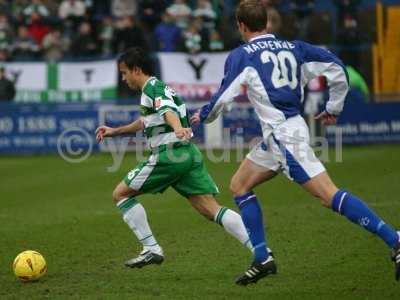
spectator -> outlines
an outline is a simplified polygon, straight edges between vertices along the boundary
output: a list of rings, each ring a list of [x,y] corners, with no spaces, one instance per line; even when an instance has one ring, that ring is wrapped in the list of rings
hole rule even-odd
[[[112,14],[115,18],[120,18],[128,16],[132,16],[136,15],[137,9],[137,1],[135,0],[112,0],[111,8]]]
[[[134,46],[141,47],[148,50],[148,46],[144,36],[142,29],[135,24],[133,17],[128,16],[123,18],[118,22],[116,26],[117,28],[114,37],[113,45],[114,53],[119,53],[129,48]]]
[[[8,49],[0,49],[0,62],[10,61],[8,60],[10,60],[10,57]]]
[[[23,25],[22,25],[18,27],[18,32],[17,37],[14,41],[13,46],[13,55],[15,59],[20,60],[32,60],[36,58],[39,52],[39,47],[35,41],[29,34],[27,27]]]
[[[165,11],[166,7],[165,1],[161,0],[141,0],[139,6],[139,14],[140,20],[149,32],[153,32],[155,27],[161,22],[162,13]]]
[[[26,7],[23,11],[23,15],[28,18],[30,18],[34,13],[37,14],[42,17],[45,18],[49,16],[49,11],[47,7],[43,4],[41,0],[32,0],[32,3]]]
[[[275,7],[272,6],[268,8],[268,16],[267,29],[268,33],[275,34],[279,34],[282,22],[281,19],[281,17],[278,11]]]
[[[222,18],[224,13],[224,9],[225,5],[229,5],[229,1],[221,0],[209,0],[212,6],[212,8],[216,15],[216,19],[218,20]],[[227,4],[224,3],[227,2]]]
[[[213,31],[210,35],[209,50],[212,52],[224,51],[224,44],[218,31]]]
[[[42,46],[44,54],[44,58],[48,61],[54,62],[59,60],[62,58],[64,50],[66,49],[66,44],[62,37],[61,32],[59,29],[55,29],[51,31],[44,37]]]
[[[269,8],[271,7],[275,7],[275,8],[279,5],[281,1],[279,0],[261,0],[261,1],[265,6]],[[298,0],[293,0],[296,1]]]
[[[94,56],[98,53],[98,45],[96,40],[92,32],[92,28],[89,22],[82,22],[79,27],[79,32],[73,41],[71,47],[71,52],[74,57],[79,57],[83,58],[87,57]]]
[[[354,50],[362,41],[362,35],[358,27],[358,22],[349,15],[343,20],[343,24],[340,28],[337,37],[337,41],[341,46],[340,56],[345,64],[352,64],[355,68],[359,68],[359,52]]]
[[[171,15],[166,11],[163,15],[162,21],[156,28],[154,32],[154,38],[156,45],[156,50],[164,52],[172,52],[176,51],[177,47],[181,41],[181,31],[179,27],[175,24],[173,19]]]
[[[29,3],[29,1],[27,0],[13,0],[11,4],[11,14],[13,18],[17,24],[24,24],[25,22],[25,18],[23,12]]]
[[[12,81],[6,78],[5,73],[5,68],[1,66],[0,67],[0,100],[1,102],[6,101],[11,101],[14,99],[16,92],[15,87],[15,83]]]
[[[10,8],[11,9],[9,1],[5,0],[0,0],[0,12],[10,12]]]
[[[45,23],[41,15],[35,11],[31,13],[30,22],[28,26],[28,30],[29,34],[35,41],[39,46],[41,46],[43,38],[49,33],[50,29]]]
[[[64,23],[65,28],[67,35],[72,35],[77,30],[79,25],[83,20],[86,13],[86,7],[84,2],[79,0],[63,0],[59,8],[58,14]]]
[[[0,14],[0,50],[6,50],[10,48],[11,47],[12,35],[13,35],[10,24],[9,24],[7,16],[3,14]]]
[[[175,0],[173,4],[167,8],[167,12],[174,18],[177,25],[179,28],[184,29],[188,26],[189,20],[192,15],[192,11],[188,5],[187,5],[185,0]]]
[[[195,54],[199,53],[202,49],[202,39],[197,22],[193,21],[188,27],[185,31],[183,35],[184,39],[184,45],[186,52],[190,53],[191,54]]]
[[[193,12],[193,16],[196,17],[201,18],[206,29],[213,29],[215,26],[216,19],[217,15],[213,9],[211,4],[209,0],[198,0],[196,9]]]
[[[222,12],[225,17],[231,17],[235,15],[236,2],[238,1],[234,0],[225,0],[220,2],[222,5]]]
[[[93,13],[95,17],[100,16],[98,17],[106,16],[110,16],[111,14],[111,4],[112,0],[103,0],[101,1],[91,1],[93,5],[92,7]]]
[[[64,0],[60,5],[58,13],[59,17],[64,20],[66,19],[73,18],[77,18],[82,19],[84,16],[86,12],[86,7],[84,2],[79,0]]]
[[[295,13],[296,17],[296,21],[295,25],[297,29],[298,34],[297,35],[299,39],[306,40],[308,39],[308,31],[309,27],[310,15],[312,14],[315,4],[314,5],[314,0],[292,0],[290,4],[291,8]]]
[[[112,55],[113,51],[112,47],[113,41],[114,30],[113,21],[111,17],[107,16],[103,18],[99,38],[102,43],[102,48],[101,52],[104,57],[106,57]]]
[[[43,5],[47,8],[49,14],[48,18],[51,20],[56,20],[56,19],[58,15],[58,10],[60,5],[60,1],[58,0],[42,0]]]
[[[357,11],[358,7],[361,2],[361,0],[334,0],[334,2],[337,8],[338,12],[338,20],[341,21],[347,18],[347,19],[351,18],[357,20]]]
[[[232,24],[235,24],[235,18],[236,17],[232,16],[229,18],[224,18],[221,20],[221,24],[218,29],[218,31],[220,34],[224,44],[225,49],[233,49],[239,46],[242,42],[242,40],[239,32],[236,28],[236,26],[232,26]]]

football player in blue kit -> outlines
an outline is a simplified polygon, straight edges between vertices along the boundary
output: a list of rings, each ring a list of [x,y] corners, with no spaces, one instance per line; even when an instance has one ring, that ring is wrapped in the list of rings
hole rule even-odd
[[[395,264],[395,279],[400,280],[400,250],[399,233],[383,220],[362,200],[348,191],[336,187],[322,164],[315,155],[310,145],[308,128],[300,113],[304,94],[303,87],[316,76],[325,76],[329,87],[329,98],[324,111],[315,117],[325,125],[336,124],[337,119],[343,108],[344,101],[349,87],[347,73],[343,64],[337,57],[328,51],[301,41],[288,42],[266,32],[267,12],[259,0],[245,0],[238,5],[236,13],[238,27],[243,39],[246,43],[231,51],[225,63],[224,77],[220,89],[212,98],[209,104],[204,106],[190,118],[192,125],[201,122],[210,123],[240,94],[242,85],[247,88],[247,95],[259,119],[264,139],[251,150],[232,178],[230,186],[234,199],[240,210],[243,221],[249,233],[254,250],[254,260],[246,272],[237,279],[236,284],[243,285],[254,283],[265,276],[277,273],[277,268],[273,257],[268,250],[264,232],[262,212],[256,196],[252,191],[254,187],[273,178],[278,172],[282,172],[290,179],[299,184],[311,194],[319,199],[322,205],[345,217],[349,220],[381,238],[392,251],[392,259]]]

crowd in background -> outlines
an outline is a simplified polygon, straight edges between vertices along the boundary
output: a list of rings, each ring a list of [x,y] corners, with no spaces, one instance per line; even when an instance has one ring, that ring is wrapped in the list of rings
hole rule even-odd
[[[235,8],[239,0],[74,0],[0,0],[0,62],[17,61],[69,61],[113,58],[119,53],[132,46],[140,46],[151,52],[185,52],[190,53],[226,51],[237,47],[241,42],[236,26],[235,15]],[[316,44],[329,46],[344,62],[358,70],[371,83],[371,70],[370,45],[374,30],[370,19],[361,17],[359,7],[361,0],[260,0],[268,10],[268,31],[284,39],[300,39]],[[133,92],[120,82],[118,92],[119,97],[131,96]],[[321,4],[330,5],[321,10]],[[359,28],[364,20],[364,29]]]
[[[114,0],[96,1],[66,0],[62,1],[52,0],[18,0],[12,1],[0,0],[0,61],[22,61],[42,59],[52,61],[73,58],[108,57],[132,46],[140,46],[153,51],[185,51],[193,53],[201,51],[220,51],[226,48],[225,43],[229,45],[230,41],[221,38],[221,23],[224,18],[232,16],[235,1],[211,1],[207,0],[189,1],[180,0],[170,1],[146,0]]]
[[[101,1],[89,0],[59,0],[0,0],[0,61],[25,61],[42,59],[49,61],[56,61],[62,59],[76,59],[110,57],[131,46],[140,46],[152,51],[180,51],[189,53],[223,51],[237,46],[241,41],[236,29],[234,13],[238,0],[172,0],[168,1],[154,0],[105,0]],[[268,30],[285,38],[297,38],[319,43],[318,37],[313,36],[312,16],[315,4],[313,0],[260,0],[268,6],[269,18]],[[357,7],[362,0],[331,0],[337,8],[338,29],[333,42],[348,45],[360,43],[361,36],[358,28]],[[284,27],[281,14],[283,4],[289,5],[289,10],[284,13]]]

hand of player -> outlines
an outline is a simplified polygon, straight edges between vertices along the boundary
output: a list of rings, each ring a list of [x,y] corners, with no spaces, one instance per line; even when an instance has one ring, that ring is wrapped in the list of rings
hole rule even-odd
[[[96,138],[97,142],[101,142],[106,137],[111,137],[115,135],[115,129],[107,126],[101,126],[97,128],[95,132],[96,136]]]
[[[329,113],[325,111],[322,112],[316,116],[315,115],[315,120],[321,120],[322,124],[325,125],[335,125],[337,122],[337,116]]]
[[[175,133],[176,137],[182,140],[190,140],[190,139],[193,135],[191,128],[180,128],[176,130],[175,129]]]
[[[196,111],[190,118],[190,124],[194,125],[199,124],[201,120],[200,119],[200,109]]]

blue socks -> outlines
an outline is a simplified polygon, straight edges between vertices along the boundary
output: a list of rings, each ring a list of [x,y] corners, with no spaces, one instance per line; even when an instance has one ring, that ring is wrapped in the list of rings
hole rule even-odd
[[[362,227],[374,234],[378,235],[390,248],[394,248],[399,242],[399,236],[393,228],[387,224],[372,211],[364,202],[353,195],[343,190],[339,190],[334,196],[332,202],[332,209],[336,212],[347,217],[351,222],[358,224]]]
[[[268,258],[269,254],[267,250],[267,246],[264,233],[263,220],[262,211],[256,197],[253,192],[249,192],[243,195],[235,197],[234,199],[236,203],[240,210],[241,216],[244,224],[249,234],[249,237],[253,246],[254,250],[255,261],[260,263],[265,261]]]
[[[359,225],[374,234],[379,236],[390,248],[396,247],[399,242],[399,235],[391,226],[387,224],[368,207],[363,201],[351,194],[340,189],[334,196],[332,200],[332,210],[344,216],[354,223]],[[269,253],[267,249],[267,244],[264,231],[262,211],[255,194],[249,192],[243,195],[235,197],[235,201],[240,210],[241,216],[244,224],[249,234],[249,237],[254,248],[255,261],[260,263],[264,261],[269,257]]]

